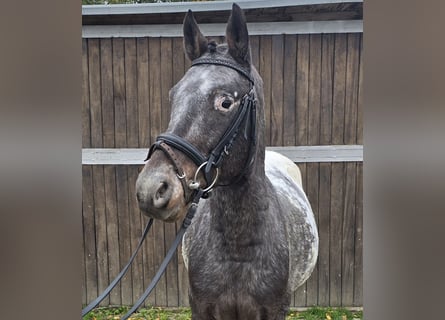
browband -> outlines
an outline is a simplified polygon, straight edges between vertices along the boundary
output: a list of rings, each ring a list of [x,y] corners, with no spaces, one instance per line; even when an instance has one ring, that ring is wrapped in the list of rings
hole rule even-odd
[[[254,84],[254,80],[251,76],[249,71],[235,64],[231,60],[227,59],[215,58],[210,58],[202,57],[194,60],[193,61],[191,66],[194,66],[204,64],[220,65],[228,67],[233,69],[237,71],[244,76],[250,81],[252,85]]]

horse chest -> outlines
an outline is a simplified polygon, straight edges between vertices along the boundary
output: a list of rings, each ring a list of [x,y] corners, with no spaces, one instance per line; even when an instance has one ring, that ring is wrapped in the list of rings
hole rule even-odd
[[[259,298],[283,293],[287,285],[288,275],[288,251],[282,246],[277,246],[273,251],[270,244],[255,239],[247,240],[243,243],[226,240],[221,235],[217,235],[207,240],[203,246],[199,246],[190,252],[191,256],[189,270],[190,284],[193,293],[206,299],[213,300],[225,292],[247,292]]]

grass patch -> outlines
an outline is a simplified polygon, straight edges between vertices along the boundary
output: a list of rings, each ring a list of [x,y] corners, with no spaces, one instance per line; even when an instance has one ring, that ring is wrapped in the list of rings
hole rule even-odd
[[[360,311],[352,311],[342,308],[328,308],[314,307],[304,311],[290,311],[286,319],[287,320],[348,320],[363,319],[363,313]],[[157,308],[151,307],[153,308],[143,308],[129,318],[131,320],[191,320],[191,313],[190,308],[179,308],[171,309]],[[127,307],[104,307],[95,309],[84,317],[83,320],[117,320],[126,313],[130,309]]]

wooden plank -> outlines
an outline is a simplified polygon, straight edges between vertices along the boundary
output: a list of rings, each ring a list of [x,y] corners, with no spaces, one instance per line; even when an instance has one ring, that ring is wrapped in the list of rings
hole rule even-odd
[[[356,210],[355,204],[356,196],[356,163],[347,163],[345,166],[345,193],[343,217],[342,272],[342,305],[347,306],[353,305],[354,285],[354,246]],[[345,109],[344,142],[348,144],[356,143],[357,139],[356,135],[357,131],[357,105],[358,83],[358,77],[359,37],[354,34],[347,34],[347,40],[346,72],[345,95]]]
[[[138,243],[143,231],[143,227],[141,223],[141,213],[140,213],[136,197],[135,184],[138,174],[138,166],[127,166],[128,178],[128,189],[129,209],[128,213],[130,224],[131,253],[133,253]],[[140,296],[141,296],[145,289],[143,285],[144,276],[143,271],[143,256],[139,253],[136,257],[131,267],[132,279],[133,300],[132,303],[135,303]]]
[[[183,39],[179,37],[177,37],[172,39],[172,63],[174,67],[173,66],[172,73],[172,85],[174,85],[181,80],[181,79],[184,75],[184,63],[185,57],[183,49]]]
[[[157,271],[155,268],[154,255],[155,248],[154,233],[154,225],[148,233],[145,240],[142,248],[143,258],[143,265],[144,285],[144,289],[150,284],[151,280],[154,276]],[[154,290],[147,298],[144,304],[147,307],[156,305],[156,290]],[[145,227],[148,221],[148,217],[143,217],[142,222]]]
[[[363,110],[364,106],[363,99],[363,35],[360,35],[359,69],[359,73],[358,96],[358,103],[357,126],[357,143],[362,144],[363,144]]]
[[[355,230],[356,208],[355,202],[356,198],[356,163],[347,163],[345,166],[345,183],[344,206],[343,213],[342,236],[342,306],[353,306],[354,284],[354,252],[355,248],[354,246]]]
[[[127,147],[127,135],[126,112],[126,108],[125,101],[126,103],[125,82],[125,60],[124,39],[113,39],[113,82],[114,90],[113,94],[114,100],[115,126],[115,146],[119,148],[123,148]]]
[[[308,110],[308,145],[318,145],[320,138],[320,104],[321,70],[321,35],[310,35],[310,53],[309,76]]]
[[[320,182],[318,194],[319,202],[318,227],[319,235],[318,278],[318,305],[323,306],[329,306],[330,300],[330,218],[331,211],[330,206],[331,180],[331,163],[320,163],[319,178]],[[325,145],[331,144],[332,136],[332,98],[333,74],[334,52],[334,34],[322,35],[321,72],[321,84],[320,101],[321,105],[320,114],[320,144]]]
[[[138,107],[139,146],[137,147],[148,148],[150,144],[150,131],[149,92],[149,82],[148,39],[146,38],[137,38],[137,83]]]
[[[125,95],[126,117],[126,147],[132,148],[136,148],[139,146],[138,109],[138,104],[137,97],[138,99],[137,84],[137,60],[136,39],[132,38],[124,40],[125,54],[124,52],[125,60]]]
[[[283,135],[283,145],[287,146],[291,146],[295,145],[296,127],[296,92],[295,88],[297,51],[297,35],[287,35],[284,39],[284,53],[283,60],[284,58],[283,89],[283,117],[282,121]]]
[[[151,140],[150,144],[154,142],[157,135],[161,133],[162,125],[161,98],[161,65],[160,38],[149,38],[149,66],[150,64],[149,80],[150,112],[150,134]]]
[[[272,83],[271,88],[271,94],[270,127],[270,145],[275,146],[281,146],[283,143],[283,72],[284,36],[282,35],[274,35],[272,38],[272,72],[271,79]]]
[[[271,68],[272,54],[272,41],[270,36],[260,36],[260,53],[259,72],[263,80],[264,103],[265,125],[265,141],[266,145],[270,145],[271,127],[271,80],[272,72]]]
[[[105,207],[104,176],[103,166],[95,166],[92,168],[93,180],[94,207],[95,221],[96,250],[97,266],[97,284],[99,292],[101,292],[109,285],[107,244],[107,223],[105,211]],[[109,299],[107,296],[100,305],[105,306],[109,304]]]
[[[124,267],[131,255],[130,221],[128,215],[129,210],[128,189],[128,182],[127,167],[123,166],[116,166],[116,181],[117,203],[118,215],[119,223],[118,221],[119,244],[120,266],[120,270]],[[128,271],[121,281],[121,293],[122,305],[131,305],[133,302],[132,277],[132,272]]]
[[[297,60],[297,69],[296,74],[297,78],[296,83],[296,117],[297,121],[296,128],[296,145],[300,146],[308,144],[307,134],[308,136],[308,105],[309,83],[309,35],[298,35]]]
[[[108,246],[107,250],[109,263],[108,268],[110,281],[118,275],[121,269],[119,253],[119,227],[117,203],[117,196],[116,177],[115,166],[106,165],[104,168],[104,189],[106,202],[105,207],[107,223],[107,240]],[[110,292],[110,305],[121,305],[121,287],[120,283]]]
[[[103,143],[102,136],[103,138],[102,124],[101,95],[100,63],[99,41],[96,39],[90,39],[88,42],[88,63],[89,85],[90,114],[91,134],[91,147],[96,148],[103,147]]]
[[[83,300],[87,304],[94,300],[98,296],[97,281],[96,254],[94,207],[93,185],[92,170],[92,166],[82,166],[82,219],[83,235],[84,249],[85,271],[85,292],[86,296]]]
[[[332,20],[332,15],[328,21],[296,21],[274,22],[252,22],[247,24],[250,36],[267,35],[300,34],[350,33],[363,33],[363,20]],[[109,38],[156,37],[179,37],[183,35],[182,24],[143,24],[139,25],[86,25],[82,26],[82,38]],[[200,29],[205,36],[213,37],[225,35],[226,23],[203,23],[199,25]]]
[[[154,250],[153,254],[154,258],[154,269],[158,270],[165,256],[166,251],[164,239],[165,238],[164,229],[164,222],[159,220],[155,220],[152,227],[154,235]],[[166,277],[165,272],[159,281],[155,289],[156,301],[156,306],[163,307],[167,307],[167,286]]]
[[[356,215],[355,217],[356,221],[355,225],[354,252],[354,287],[353,306],[363,306],[363,164],[358,162],[357,167],[356,180],[357,178],[355,197],[356,197],[355,206],[356,206],[355,211]]]
[[[89,80],[88,57],[88,42],[86,39],[82,39],[82,101],[81,110],[82,132],[82,147],[87,148],[91,147],[91,132],[90,113],[89,90]]]
[[[333,106],[332,102],[333,78],[334,50],[334,42],[335,38],[334,34],[327,34],[322,36],[322,50],[321,73],[321,90],[320,97],[321,101],[320,120],[320,145],[330,145],[332,140],[332,120]]]
[[[320,182],[318,194],[319,202],[318,228],[319,240],[318,271],[318,306],[329,306],[330,300],[330,243],[331,231],[330,227],[331,207],[331,163],[320,163],[320,169],[319,176]]]
[[[331,182],[331,199],[330,236],[330,274],[329,278],[330,284],[330,297],[329,306],[341,306],[342,300],[342,253],[342,216],[344,204],[344,184],[343,180],[345,173],[343,163],[332,163]]]
[[[359,63],[360,35],[352,34],[347,34],[347,52],[346,73],[345,96],[345,130],[344,144],[357,144],[357,133],[358,97],[359,75]]]
[[[254,36],[250,35],[249,39],[251,50],[251,58],[252,64],[258,71],[259,69],[259,64],[260,60],[259,56],[260,44],[260,37],[258,36]]]
[[[115,146],[114,113],[113,74],[112,69],[113,71],[112,46],[111,39],[100,39],[100,61],[101,65],[100,69],[101,75],[101,92],[103,137],[103,142],[105,147],[111,148]]]
[[[341,259],[337,258],[342,256],[342,216],[344,205],[344,187],[343,178],[345,174],[344,166],[341,162],[332,164],[331,209],[331,249],[330,272],[330,306],[341,306],[342,291],[341,293],[342,273]],[[333,94],[333,114],[332,143],[343,143],[344,139],[344,111],[345,93],[346,49],[346,36],[342,35],[335,35],[334,79]]]
[[[334,53],[335,57],[334,62],[334,72],[333,95],[333,119],[332,121],[333,125],[332,130],[333,134],[332,139],[332,144],[344,144],[344,125],[345,111],[346,69],[347,43],[347,39],[346,35],[335,34],[335,49]]]
[[[169,92],[174,83],[172,78],[173,74],[173,67],[175,63],[172,58],[173,57],[172,50],[172,38],[161,38],[160,41],[160,63],[161,69],[160,78],[161,104],[161,127],[160,129],[162,133],[167,129],[170,118],[171,107],[169,101]]]

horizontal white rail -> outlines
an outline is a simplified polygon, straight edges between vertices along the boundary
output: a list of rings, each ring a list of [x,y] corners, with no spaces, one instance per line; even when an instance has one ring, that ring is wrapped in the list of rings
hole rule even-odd
[[[276,151],[286,156],[296,163],[319,162],[359,162],[363,161],[363,145],[328,145],[326,146],[300,146],[278,147],[267,147],[267,150]],[[115,149],[98,148],[94,149],[86,148],[82,150],[82,165],[140,165],[144,164],[144,160],[147,156],[148,148],[144,149],[139,148],[135,149],[128,148],[124,149],[113,148]]]
[[[335,20],[333,21],[304,21],[300,22],[296,21],[288,22],[266,22],[248,23],[249,35],[268,35],[291,34],[310,34],[333,33],[363,33],[363,20]],[[179,24],[170,25],[166,24],[164,25],[86,25],[82,26],[82,38],[88,38],[151,37],[183,37],[183,26]],[[225,35],[226,24],[200,24],[200,29],[205,36],[221,36]]]

